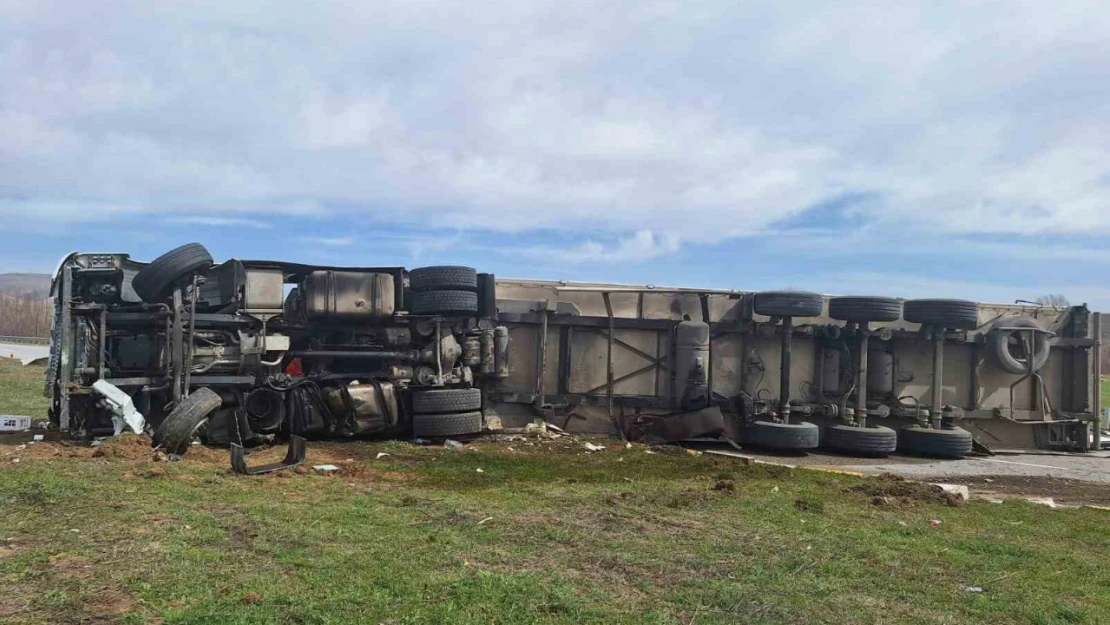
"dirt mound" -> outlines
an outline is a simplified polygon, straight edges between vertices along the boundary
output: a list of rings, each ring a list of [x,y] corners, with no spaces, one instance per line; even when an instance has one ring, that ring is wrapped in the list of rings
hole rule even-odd
[[[960,497],[946,492],[938,486],[906,479],[896,475],[886,473],[867,480],[858,485],[850,487],[848,491],[870,496],[874,505],[902,508],[911,507],[926,502],[943,503],[950,506],[961,506],[964,502]]]
[[[957,477],[949,476],[938,477],[934,480],[969,486],[973,495],[989,498],[1004,498],[1008,496],[1029,496],[1053,498],[1057,503],[1068,504],[1110,505],[1110,484],[1090,481],[1044,476],[991,475]]]

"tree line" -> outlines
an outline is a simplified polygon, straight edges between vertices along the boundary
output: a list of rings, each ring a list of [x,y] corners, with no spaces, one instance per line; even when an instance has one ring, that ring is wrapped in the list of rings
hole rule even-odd
[[[52,307],[51,300],[22,294],[0,293],[0,335],[36,337],[50,337]]]

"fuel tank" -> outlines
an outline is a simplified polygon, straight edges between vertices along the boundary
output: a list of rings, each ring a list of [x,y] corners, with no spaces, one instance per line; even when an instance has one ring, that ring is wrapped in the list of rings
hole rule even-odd
[[[304,313],[310,320],[327,321],[378,321],[388,319],[393,315],[395,306],[395,283],[392,275],[383,273],[319,270],[306,275],[300,287],[304,300]]]

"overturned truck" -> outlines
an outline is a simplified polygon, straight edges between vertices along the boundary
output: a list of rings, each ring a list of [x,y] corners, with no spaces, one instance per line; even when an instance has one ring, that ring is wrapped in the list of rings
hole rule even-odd
[[[231,446],[241,469],[243,448],[280,438],[291,441],[289,463],[303,456],[304,438],[457,437],[524,425],[539,416],[572,432],[619,433],[628,439],[662,442],[710,437],[773,449],[804,451],[821,446],[849,454],[880,455],[896,451],[960,458],[978,444],[985,448],[1087,450],[1100,448],[1099,359],[1100,315],[1080,306],[1001,305],[942,299],[904,300],[886,297],[831,297],[805,292],[754,292],[502,279],[464,267],[331,267],[272,261],[229,260],[216,265],[204,246],[189,243],[145,264],[122,254],[72,254],[63,260],[53,282],[55,313],[47,388],[52,423],[78,439],[146,429],[167,452],[182,453],[194,439]]]

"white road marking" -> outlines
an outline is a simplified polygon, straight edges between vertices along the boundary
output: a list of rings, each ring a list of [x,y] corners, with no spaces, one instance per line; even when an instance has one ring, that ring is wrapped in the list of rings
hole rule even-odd
[[[1009,461],[996,459],[980,458],[976,460],[987,462],[992,462],[1041,468],[1045,468],[1066,471],[1074,471],[1075,469],[1066,468],[1062,467],[1021,462]]]

